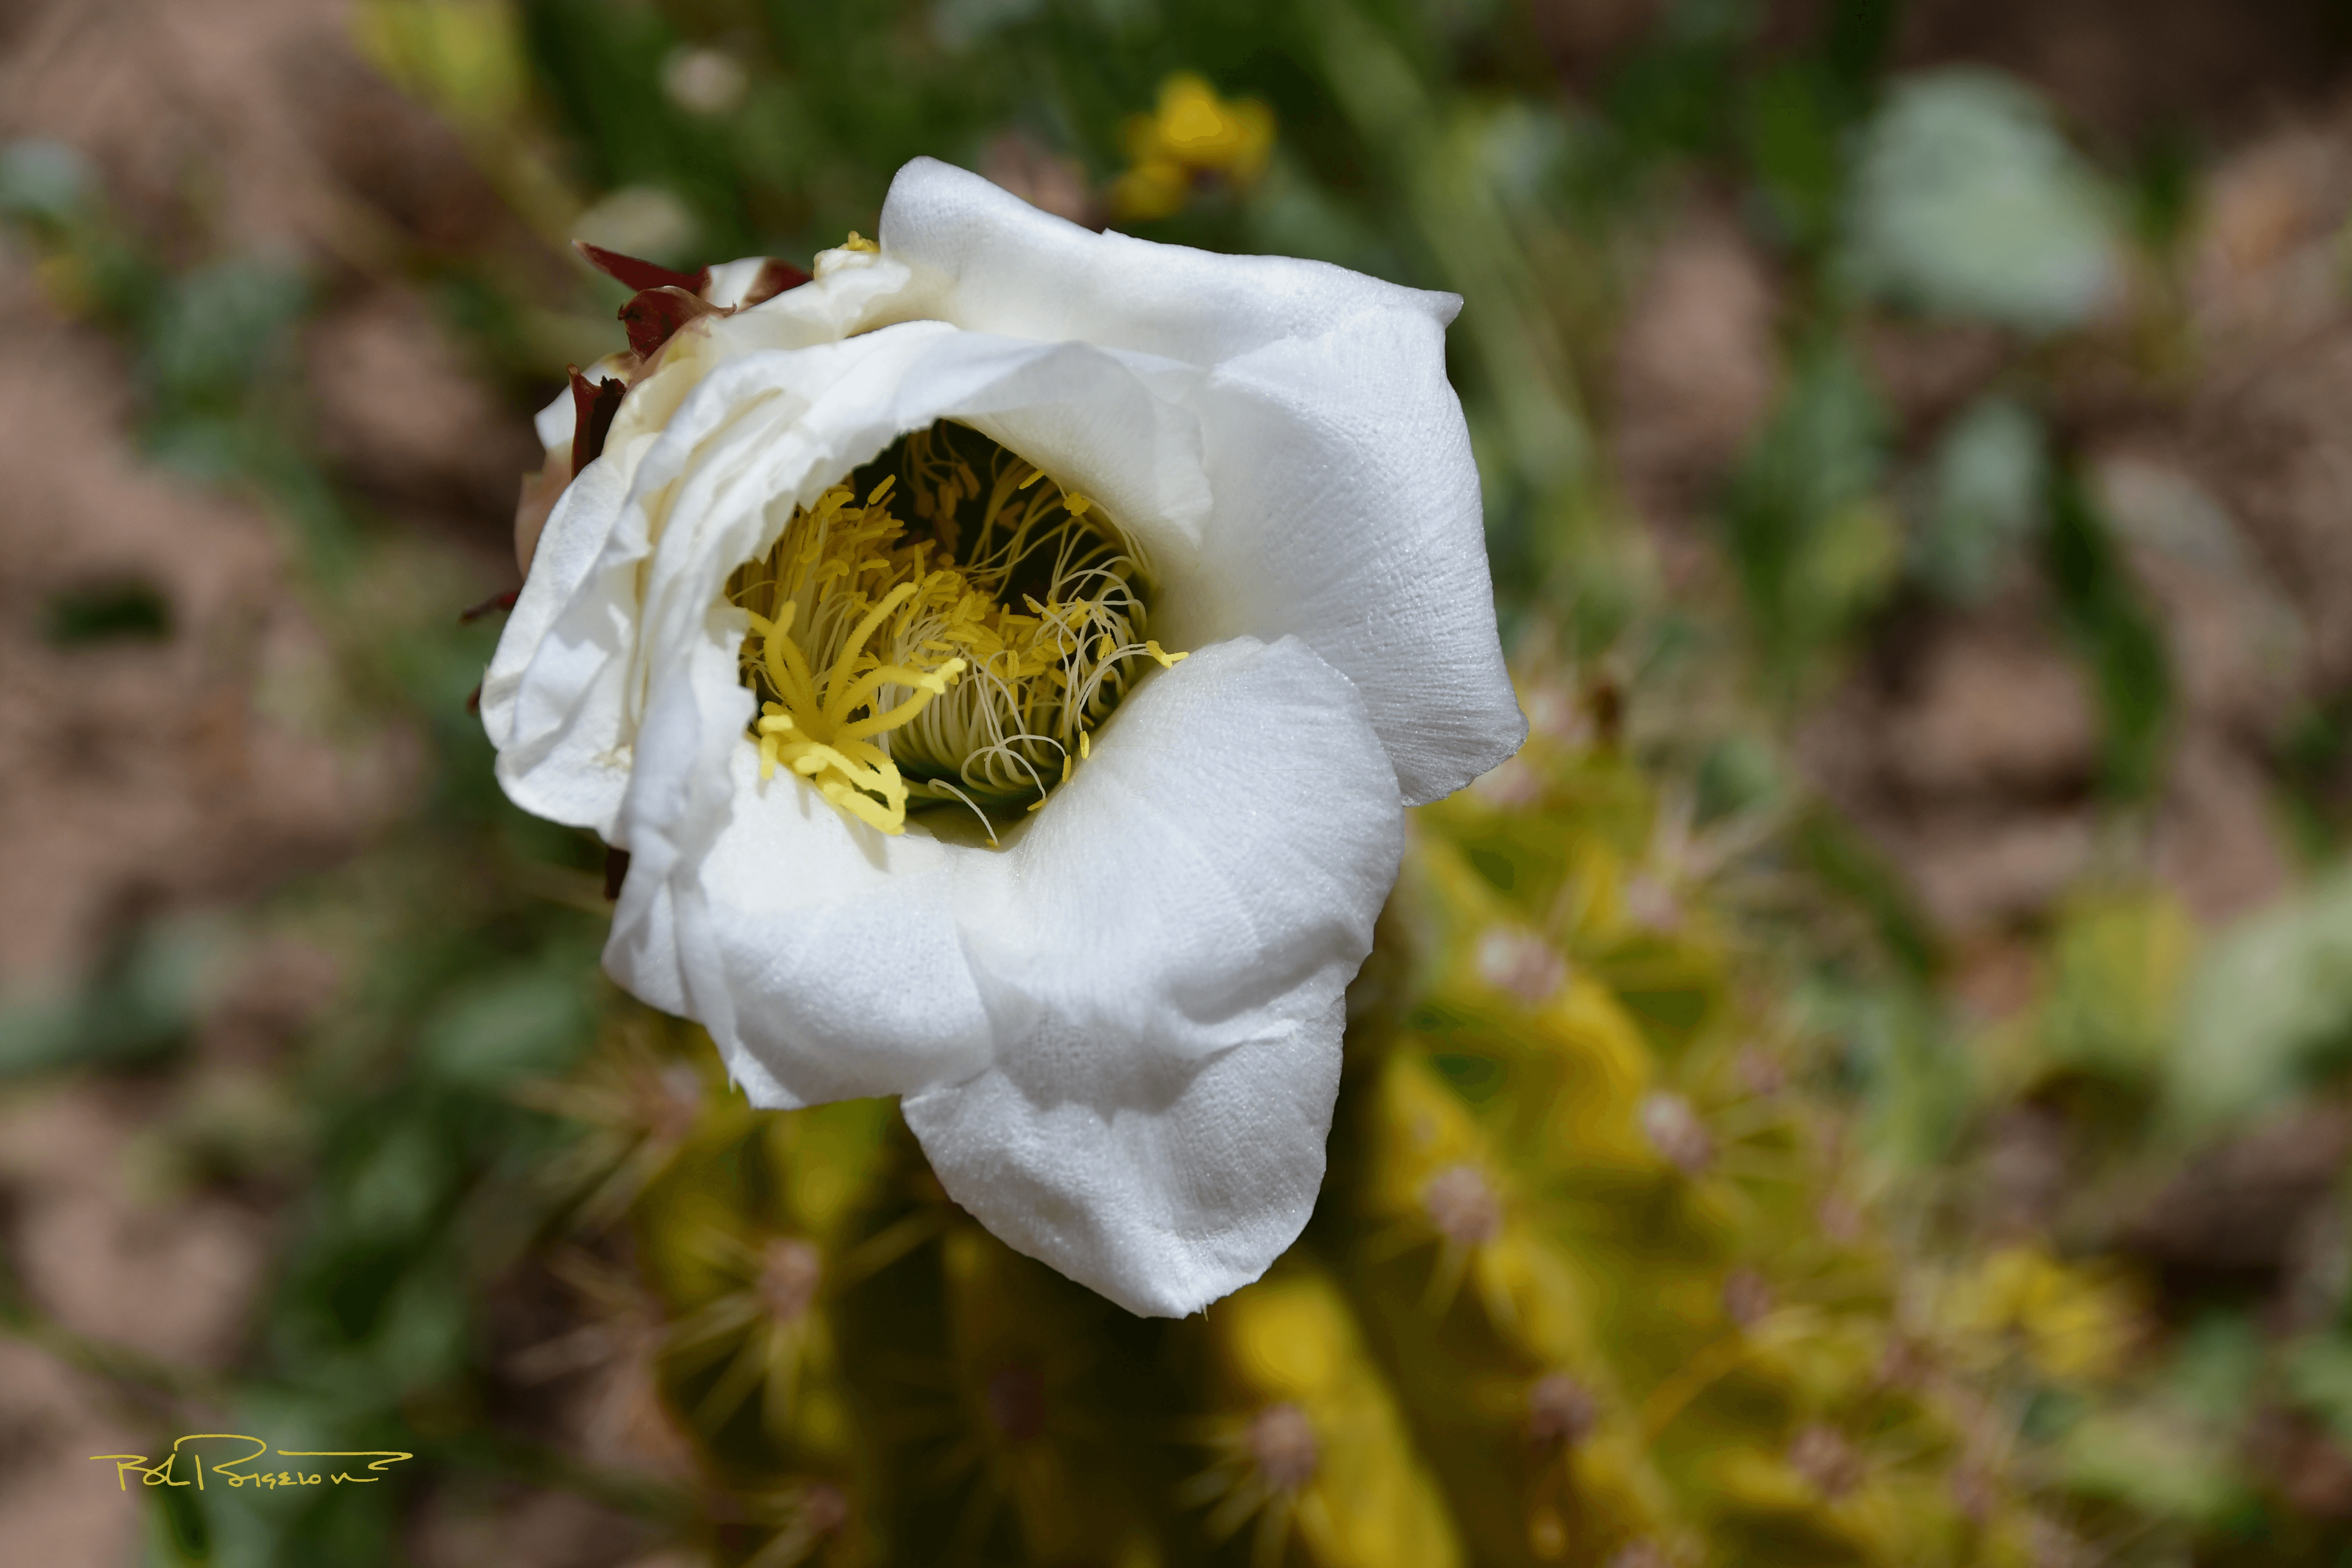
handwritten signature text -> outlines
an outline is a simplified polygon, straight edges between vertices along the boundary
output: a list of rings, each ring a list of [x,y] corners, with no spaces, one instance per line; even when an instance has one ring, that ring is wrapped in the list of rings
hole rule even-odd
[[[335,1464],[257,1469],[248,1468],[272,1450],[264,1440],[243,1435],[213,1433],[184,1435],[174,1441],[170,1451],[156,1462],[145,1455],[116,1454],[89,1457],[115,1463],[119,1489],[127,1492],[130,1475],[140,1475],[142,1486],[194,1487],[203,1491],[209,1482],[236,1489],[249,1486],[263,1489],[287,1486],[370,1484],[383,1479],[382,1475],[353,1473],[362,1468],[374,1473],[415,1456],[403,1450],[324,1451],[275,1450],[278,1458],[301,1460],[371,1461],[364,1466]],[[231,1446],[245,1446],[242,1452],[230,1450]]]

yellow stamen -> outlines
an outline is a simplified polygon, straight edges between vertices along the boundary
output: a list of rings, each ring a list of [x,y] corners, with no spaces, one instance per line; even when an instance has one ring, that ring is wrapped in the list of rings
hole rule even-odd
[[[764,700],[751,728],[763,779],[782,772],[805,780],[844,814],[888,834],[902,833],[909,803],[955,802],[976,813],[994,842],[988,813],[1024,803],[1034,810],[1090,751],[1090,735],[1131,685],[1144,656],[1166,667],[1181,658],[1143,638],[1142,564],[1121,531],[1087,498],[1064,491],[1038,468],[969,430],[943,424],[905,438],[862,502],[846,481],[795,511],[772,551],[736,573],[728,597],[747,612],[743,677]],[[912,522],[893,514],[901,498],[912,503]],[[1058,755],[1059,779],[1045,773]]]
[[[1070,756],[1066,752],[1063,757],[1062,771],[1056,784],[1067,783],[1072,770],[1072,763]],[[1046,801],[1046,795],[1041,793],[1039,799],[1030,804],[1025,809],[1030,812],[1040,810]]]

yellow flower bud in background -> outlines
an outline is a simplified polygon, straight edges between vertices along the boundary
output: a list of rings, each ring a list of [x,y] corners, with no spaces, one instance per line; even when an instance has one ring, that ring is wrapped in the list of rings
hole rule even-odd
[[[1156,112],[1130,117],[1123,133],[1129,166],[1112,185],[1111,201],[1114,215],[1121,219],[1149,221],[1172,216],[1182,209],[1197,178],[1217,176],[1237,185],[1247,184],[1264,173],[1276,138],[1272,109],[1256,100],[1225,101],[1202,78],[1189,72],[1172,75],[1163,83]]]

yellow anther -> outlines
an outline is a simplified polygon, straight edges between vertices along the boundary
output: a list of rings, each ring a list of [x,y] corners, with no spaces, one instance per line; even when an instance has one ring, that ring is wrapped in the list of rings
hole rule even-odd
[[[952,801],[979,815],[993,840],[988,812],[1044,800],[1055,755],[1066,782],[1075,760],[1091,755],[1088,732],[1131,686],[1143,654],[1165,665],[1178,658],[1139,640],[1144,615],[1132,546],[1093,502],[1045,483],[1046,472],[995,447],[975,458],[976,433],[943,426],[905,438],[859,505],[849,483],[836,485],[794,514],[769,554],[739,569],[728,590],[750,626],[741,654],[745,679],[764,700],[751,727],[763,779],[783,772],[806,781],[847,817],[889,834],[903,832],[909,803]],[[924,535],[914,539],[889,507],[910,496]],[[1013,590],[1016,573],[1037,591]]]
[[[1055,786],[1067,783],[1072,772],[1073,762],[1069,753],[1066,751],[1063,756],[1061,772]],[[1039,799],[1028,805],[1026,809],[1032,813],[1039,809],[1045,804],[1047,796],[1041,793]]]
[[[880,247],[877,243],[862,237],[857,231],[851,230],[840,249],[856,252],[878,253]]]
[[[1148,639],[1144,645],[1144,651],[1164,668],[1172,668],[1173,665],[1189,657],[1189,652],[1179,652],[1172,654],[1164,651],[1157,641]]]

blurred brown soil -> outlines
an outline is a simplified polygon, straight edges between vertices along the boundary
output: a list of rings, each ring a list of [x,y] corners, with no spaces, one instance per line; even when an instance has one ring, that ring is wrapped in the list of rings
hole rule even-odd
[[[1620,331],[1614,355],[1612,456],[1631,502],[1648,523],[1671,589],[1694,587],[1714,569],[1710,509],[1719,482],[1771,408],[1781,374],[1774,333],[1780,300],[1768,264],[1729,214],[1696,199],[1674,221],[1645,266]]]
[[[2323,97],[2281,118],[2214,164],[2202,185],[2173,284],[2150,279],[2100,340],[2052,367],[2055,405],[2169,652],[2177,697],[2167,774],[2130,857],[2149,865],[2201,920],[2222,921],[2277,896],[2295,873],[2278,825],[2276,757],[2289,727],[2305,712],[2352,692],[2352,310],[2343,288],[2338,237],[2352,210],[2352,109]],[[2102,726],[2087,675],[2035,574],[2020,569],[1973,606],[1906,605],[1803,728],[1798,753],[1811,781],[1881,849],[1938,925],[1965,944],[2033,923],[2104,855],[2095,800]],[[1670,587],[1696,590],[1719,574],[1710,509],[1727,473],[1768,412],[1780,373],[1774,332],[1782,301],[1767,259],[1705,196],[1693,197],[1645,265],[1616,348],[1613,455],[1627,498],[1650,530]],[[1884,321],[1868,337],[1869,369],[1911,451],[2015,362],[2021,349],[1989,330]]]
[[[2119,1227],[2123,1249],[2166,1272],[2185,1277],[2175,1284],[2190,1288],[2235,1276],[2266,1278],[2312,1268],[2315,1251],[2340,1245],[2343,1217],[2333,1202],[2347,1154],[2352,1152],[2352,1108],[2326,1103],[2293,1108],[2201,1154],[2158,1190],[2143,1197]],[[2278,1325],[2284,1329],[2317,1326],[2306,1322]]]
[[[2276,826],[2274,755],[2285,728],[2305,707],[2352,691],[2352,342],[2336,238],[2352,206],[2352,112],[2337,94],[2352,44],[2343,11],[2318,0],[2240,7],[2197,0],[2053,0],[2032,6],[1921,0],[1907,8],[1895,54],[1905,68],[1973,62],[2032,80],[2110,157],[2133,157],[2159,137],[2226,149],[2201,183],[2179,290],[2179,363],[2149,365],[2119,322],[2116,344],[2055,376],[2066,419],[2168,642],[2179,697],[2170,767],[2138,853],[2201,918],[2222,921],[2277,895],[2294,873]],[[1967,944],[2033,921],[2095,864],[2099,719],[2080,660],[2063,645],[2045,595],[2021,574],[1977,607],[1906,612],[1805,726],[1799,754],[1811,778],[1885,854],[1939,926]],[[1612,456],[1628,500],[1648,526],[1670,588],[1696,589],[1717,572],[1710,507],[1725,476],[1768,412],[1780,374],[1775,334],[1782,302],[1769,260],[1710,195],[1693,195],[1645,263],[1615,351]],[[1902,323],[1875,331],[1869,368],[1912,447],[2016,360],[2017,347],[1990,330]],[[1538,21],[1573,78],[1626,45],[1659,7],[1629,0],[1607,6],[1539,5]],[[1817,35],[1826,8],[1791,0],[1770,7],[1768,41]]]
[[[2242,7],[2191,0],[2052,0],[2030,7],[1923,0],[1908,8],[1897,58],[1913,68],[1963,60],[2011,70],[2039,85],[2109,156],[2133,156],[2158,137],[2231,149],[2203,173],[2181,268],[2179,363],[2151,364],[2128,342],[2094,364],[2062,367],[2054,384],[2079,445],[2093,455],[2095,488],[2168,640],[2179,704],[2170,766],[2144,850],[2155,869],[2200,918],[2226,921],[2283,892],[2294,869],[2278,831],[2273,756],[2298,710],[2352,691],[2352,442],[2339,414],[2352,401],[2352,330],[2336,241],[2352,203],[2352,110],[2340,92],[2352,35],[2343,8],[2314,0]],[[2088,864],[2093,848],[2082,804],[2095,760],[2095,717],[2046,614],[2005,594],[1978,611],[1906,628],[1832,704],[1807,736],[1819,779],[1911,875],[1932,915],[1958,932],[2033,917]],[[1891,331],[1874,367],[1911,431],[1939,418],[2001,367],[1999,343],[1917,328]],[[1951,742],[1932,764],[1916,758],[1923,725]],[[1948,679],[1971,667],[1999,681]],[[2140,300],[2137,309],[2160,318],[2166,302]]]
[[[2331,0],[2033,0],[2029,4],[1986,5],[1982,0],[1909,0],[1895,55],[1897,69],[1966,61],[2009,71],[2040,86],[2069,118],[2116,151],[2151,133],[2185,132],[2235,140],[2277,114],[2330,92],[2352,52],[2352,20]]]
[[[0,695],[0,981],[52,984],[82,969],[121,922],[160,910],[249,898],[290,871],[344,855],[398,806],[409,785],[401,745],[390,736],[341,746],[326,731],[268,713],[263,693],[325,681],[329,652],[290,587],[277,529],[253,507],[174,482],[141,463],[125,433],[131,394],[119,355],[95,332],[58,320],[20,265],[0,268],[0,308],[16,326],[0,369],[0,467],[15,478],[0,516],[0,653],[11,674]],[[62,596],[134,584],[156,591],[168,611],[169,637],[56,647],[44,635],[49,606]]]
[[[0,251],[0,470],[11,478],[0,514],[0,993],[53,990],[81,976],[122,931],[158,913],[234,905],[354,854],[408,807],[418,782],[415,744],[342,702],[333,649],[297,586],[288,530],[247,494],[209,491],[154,469],[135,449],[136,387],[122,350],[59,309],[26,261]],[[236,257],[294,263],[323,301],[301,344],[318,447],[366,502],[474,557],[484,583],[502,586],[516,476],[536,458],[526,421],[475,374],[407,276],[423,258],[527,251],[529,242],[450,134],[356,58],[346,5],[325,0],[18,0],[0,9],[0,136],[62,141],[88,158],[115,208],[143,243],[179,264]],[[299,942],[275,939],[250,952],[205,1012],[193,1061],[144,1089],[85,1082],[21,1091],[0,1105],[0,1184],[8,1261],[27,1296],[67,1331],[186,1367],[219,1367],[239,1353],[270,1252],[269,1204],[196,1188],[154,1167],[160,1131],[207,1107],[252,1101],[271,1061],[338,992],[335,961]],[[100,1384],[28,1344],[0,1342],[0,1536],[12,1561],[72,1563],[130,1560],[142,1510],[82,1455],[138,1450],[180,1412],[120,1410]],[[568,1498],[516,1496],[485,1510],[450,1503],[420,1526],[420,1562],[611,1562],[632,1540],[611,1514]],[[153,590],[167,609],[167,637],[59,646],[44,632],[59,596],[131,585]]]
[[[2108,153],[2130,151],[2150,135],[2176,135],[2230,144],[2331,93],[2352,58],[2352,18],[2336,0],[1906,0],[1892,44],[1891,66],[1902,71],[1965,63],[2001,70],[2030,80]],[[1668,0],[1537,0],[1530,9],[1538,37],[1571,86],[1591,86],[1657,23]],[[1770,51],[1806,47],[1822,36],[1832,0],[1764,0],[1759,44]]]
[[[120,353],[97,331],[60,319],[22,264],[0,264],[0,304],[16,328],[0,354],[0,459],[18,480],[0,511],[0,645],[12,675],[0,701],[0,983],[44,982],[84,968],[120,923],[163,909],[246,899],[295,870],[335,860],[402,806],[414,772],[398,736],[361,737],[352,714],[286,712],[329,681],[330,653],[289,581],[284,533],[257,505],[178,483],[144,467],[130,444],[133,390]],[[342,476],[377,506],[477,551],[494,580],[517,479],[534,456],[527,430],[476,377],[401,272],[419,257],[520,249],[525,237],[449,132],[359,60],[349,41],[349,6],[328,0],[17,0],[0,32],[0,134],[59,140],[91,162],[110,198],[146,242],[184,260],[223,256],[291,258],[326,296],[303,345],[317,437]],[[55,649],[40,637],[46,608],[59,594],[129,582],[161,591],[173,630],[163,643]]]
[[[62,1564],[132,1563],[145,1529],[139,1500],[116,1491],[111,1466],[89,1463],[87,1455],[149,1453],[142,1444],[151,1428],[115,1408],[104,1384],[21,1341],[0,1340],[0,1522],[12,1554],[27,1563]]]

